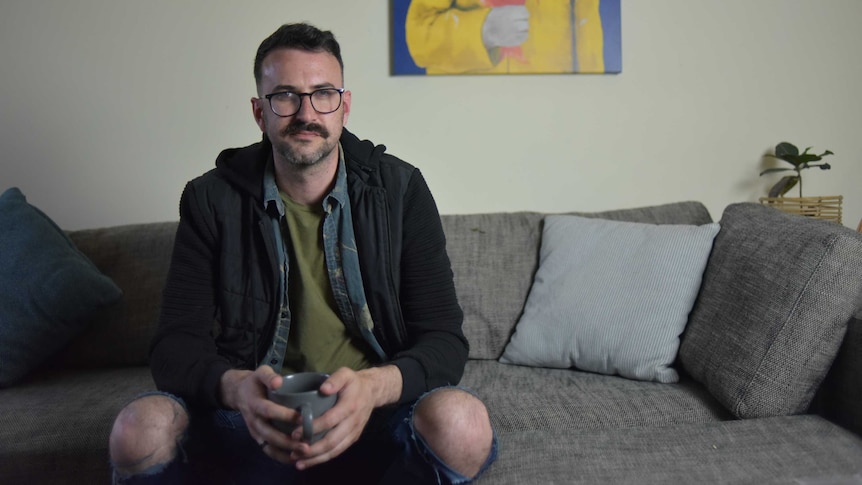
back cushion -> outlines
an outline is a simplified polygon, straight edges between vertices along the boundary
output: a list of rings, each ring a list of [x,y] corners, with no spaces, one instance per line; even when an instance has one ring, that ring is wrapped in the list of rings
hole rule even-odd
[[[447,250],[451,261],[459,301],[464,311],[464,332],[470,343],[470,359],[499,359],[523,311],[539,262],[539,251],[545,214],[534,212],[505,213],[454,215],[443,215],[442,221],[447,240]],[[659,224],[685,224],[700,225],[713,222],[705,206],[698,202],[680,202],[655,206],[599,212],[572,212],[568,214],[604,219]]]
[[[470,343],[470,357],[478,359],[496,359],[500,356],[521,313],[538,264],[542,214],[525,212],[506,214],[444,215],[442,221],[447,240],[447,249],[452,265],[458,299],[464,311],[464,332]]]
[[[177,222],[159,222],[74,231],[69,234],[77,247],[91,259],[96,266],[123,290],[124,296],[120,302],[102,312],[87,330],[74,340],[58,359],[60,366],[144,365],[147,361],[149,345],[156,328],[160,309],[162,292],[171,258]]]
[[[862,300],[862,235],[838,224],[792,215],[755,203],[729,205],[723,215],[719,232],[704,275],[701,291],[682,340],[680,358],[684,368],[736,416],[742,418],[788,415],[805,412],[830,367],[845,334],[847,323],[859,310]]]

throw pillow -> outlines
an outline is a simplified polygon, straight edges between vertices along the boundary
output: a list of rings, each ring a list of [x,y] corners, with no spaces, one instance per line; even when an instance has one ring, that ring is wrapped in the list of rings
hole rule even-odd
[[[0,196],[0,387],[8,387],[19,381],[32,370],[44,362],[84,328],[95,311],[116,301],[122,296],[121,290],[76,249],[64,232],[42,212],[28,203],[19,188],[10,188]]]
[[[679,345],[679,339],[699,289],[703,271],[719,226],[713,223],[700,226],[686,225],[658,225],[587,218],[565,215],[546,216],[541,245],[539,266],[522,315],[500,361],[504,363],[557,368],[572,368],[604,374],[617,374],[631,379],[676,382],[679,375],[672,367]]]
[[[862,236],[838,224],[789,214],[754,203],[728,205],[721,219],[722,231],[718,236],[704,276],[703,288],[681,343],[680,358],[683,368],[736,416],[746,418],[787,415],[805,412],[829,369],[845,334],[847,323],[862,306]]]

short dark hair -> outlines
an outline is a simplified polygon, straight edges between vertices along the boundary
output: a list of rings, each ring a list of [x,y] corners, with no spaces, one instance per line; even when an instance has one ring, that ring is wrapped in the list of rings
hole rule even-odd
[[[260,85],[262,74],[262,62],[267,55],[274,50],[284,48],[298,49],[313,52],[328,52],[338,60],[343,75],[343,63],[341,55],[340,46],[331,31],[323,31],[307,23],[294,23],[283,25],[261,43],[256,54],[254,64],[254,73],[256,85]]]

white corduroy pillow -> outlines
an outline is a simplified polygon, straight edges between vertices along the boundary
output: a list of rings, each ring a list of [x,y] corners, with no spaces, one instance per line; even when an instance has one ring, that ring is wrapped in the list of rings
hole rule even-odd
[[[719,230],[718,223],[702,225],[659,225],[588,218],[566,215],[554,215],[545,218],[539,265],[523,314],[500,360],[504,363],[541,367],[569,368],[636,379],[668,383],[678,381],[678,374],[672,366],[679,348],[679,341],[698,293],[713,241]]]

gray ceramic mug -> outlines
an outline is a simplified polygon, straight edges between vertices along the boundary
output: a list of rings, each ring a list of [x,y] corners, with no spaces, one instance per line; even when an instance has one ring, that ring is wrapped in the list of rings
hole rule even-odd
[[[277,389],[268,391],[269,399],[283,406],[299,411],[302,418],[303,440],[309,443],[314,443],[325,435],[326,431],[312,435],[312,421],[334,406],[337,400],[337,394],[327,396],[319,392],[320,386],[330,377],[326,373],[305,372],[284,376],[282,385]],[[289,434],[293,431],[292,424],[274,420],[273,425],[284,433]]]

